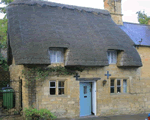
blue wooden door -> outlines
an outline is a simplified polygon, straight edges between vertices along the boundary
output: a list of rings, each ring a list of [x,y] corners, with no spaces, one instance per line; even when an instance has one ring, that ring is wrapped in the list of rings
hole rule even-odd
[[[80,116],[84,116],[91,115],[91,83],[85,82],[80,82]]]

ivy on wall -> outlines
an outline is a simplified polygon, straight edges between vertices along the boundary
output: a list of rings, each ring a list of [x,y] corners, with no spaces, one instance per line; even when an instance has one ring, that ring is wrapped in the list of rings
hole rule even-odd
[[[84,69],[84,67],[68,67],[56,66],[54,67],[38,67],[26,68],[26,69],[22,71],[22,73],[25,77],[26,81],[26,85],[25,86],[27,87],[31,85],[31,84],[34,80],[39,81],[43,81],[47,78],[46,77],[54,75],[60,76],[58,75],[75,75],[77,71],[78,71],[82,72]]]

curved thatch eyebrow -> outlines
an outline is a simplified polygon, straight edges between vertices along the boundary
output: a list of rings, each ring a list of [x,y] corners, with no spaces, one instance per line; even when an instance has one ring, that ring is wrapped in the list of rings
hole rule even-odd
[[[9,51],[9,55],[12,50],[12,56],[14,57],[16,64],[50,64],[48,49],[51,47],[60,47],[67,48],[69,51],[65,64],[67,66],[79,65],[84,66],[104,66],[108,65],[107,50],[112,49],[122,51],[119,56],[117,66],[136,66],[138,67],[142,65],[140,57],[137,51],[133,48],[134,42],[128,37],[129,36],[118,27],[112,20],[110,15],[108,11],[96,9],[77,7],[68,6],[60,4],[48,2],[29,2],[15,2],[10,4],[7,9],[8,27],[8,31],[10,44],[8,47]]]

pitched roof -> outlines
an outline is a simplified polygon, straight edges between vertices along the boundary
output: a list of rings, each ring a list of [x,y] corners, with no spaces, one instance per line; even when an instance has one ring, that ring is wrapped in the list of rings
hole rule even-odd
[[[14,57],[16,64],[50,64],[48,52],[49,47],[59,47],[68,48],[70,51],[64,65],[69,66],[74,65],[93,66],[103,66],[108,65],[107,52],[108,49],[112,49],[124,51],[119,60],[117,66],[140,66],[142,65],[140,57],[135,48],[133,48],[133,43],[131,39],[113,22],[110,15],[108,11],[104,10],[72,6],[55,3],[50,2],[32,1],[14,2],[9,5],[7,9],[8,25],[8,32],[9,38],[8,45],[9,53],[8,51],[9,60],[11,60],[12,56]]]
[[[137,45],[150,46],[150,25],[137,24],[133,23],[124,22],[122,27],[121,25],[120,28],[125,32],[126,32],[127,35],[132,39],[136,46]],[[140,44],[140,42],[142,38],[142,42]]]

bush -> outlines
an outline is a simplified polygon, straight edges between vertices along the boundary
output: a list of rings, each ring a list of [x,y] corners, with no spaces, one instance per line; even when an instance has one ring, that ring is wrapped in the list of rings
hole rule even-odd
[[[52,120],[56,119],[56,115],[55,117],[50,111],[46,109],[42,109],[38,110],[35,108],[34,109],[30,107],[29,109],[25,108],[24,113],[25,111],[25,116],[26,120]]]

